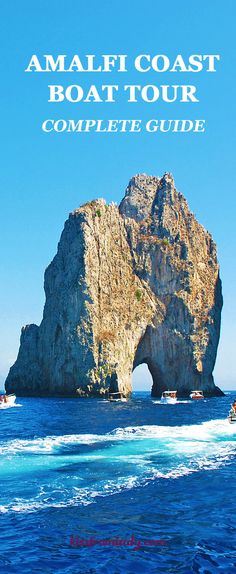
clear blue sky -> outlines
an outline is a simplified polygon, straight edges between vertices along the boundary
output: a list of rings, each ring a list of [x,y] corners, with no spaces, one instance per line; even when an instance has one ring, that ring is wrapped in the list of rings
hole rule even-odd
[[[4,378],[17,353],[21,326],[28,323],[41,321],[44,301],[43,276],[45,268],[55,254],[58,240],[68,213],[83,202],[96,197],[102,197],[119,202],[132,175],[142,172],[160,176],[166,171],[172,171],[178,189],[184,193],[191,209],[203,225],[212,233],[217,244],[223,284],[224,304],[221,340],[215,372],[216,383],[225,388],[236,388],[236,369],[234,361],[236,312],[235,297],[236,272],[235,259],[235,109],[235,60],[233,56],[235,11],[236,3],[230,0],[209,2],[202,0],[193,3],[188,0],[105,1],[56,0],[36,2],[27,0],[22,2],[4,2],[1,8],[1,172],[1,194],[0,317],[0,377]],[[40,56],[44,54],[128,54],[129,69],[134,57],[140,53],[165,54],[172,58],[179,53],[186,57],[190,54],[221,54],[221,62],[215,74],[140,74],[131,71],[126,74],[25,74],[24,70],[34,52]],[[48,83],[80,83],[85,84],[118,83],[192,83],[197,85],[200,102],[196,104],[127,104],[124,98],[113,104],[48,104]],[[204,134],[62,134],[44,134],[39,127],[46,117],[85,118],[182,118],[206,118],[207,130]]]

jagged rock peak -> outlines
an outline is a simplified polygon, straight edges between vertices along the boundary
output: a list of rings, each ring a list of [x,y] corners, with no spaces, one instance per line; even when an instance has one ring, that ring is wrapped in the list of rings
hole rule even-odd
[[[165,173],[162,177],[150,176],[143,174],[138,174],[131,179],[126,189],[125,195],[120,204],[120,212],[124,217],[128,217],[136,220],[137,221],[141,221],[150,215],[155,204],[156,203],[160,202],[160,192],[165,195],[165,202],[172,197],[173,202],[173,194],[177,194],[175,187],[173,176],[169,173]],[[163,194],[161,199],[163,203]]]

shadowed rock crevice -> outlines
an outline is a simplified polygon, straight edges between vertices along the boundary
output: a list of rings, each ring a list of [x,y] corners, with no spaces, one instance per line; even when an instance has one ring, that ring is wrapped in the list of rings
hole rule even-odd
[[[131,179],[119,208],[114,204],[107,205],[103,199],[91,201],[71,213],[62,233],[56,256],[46,270],[44,286],[46,298],[41,326],[31,325],[23,328],[18,356],[6,379],[6,391],[24,395],[99,396],[106,396],[109,391],[119,391],[129,396],[131,392],[131,378],[133,369],[140,364],[147,363],[153,379],[152,396],[159,396],[164,389],[175,389],[183,396],[198,387],[210,396],[222,392],[215,387],[212,374],[214,367],[219,337],[222,302],[221,285],[215,245],[210,234],[196,221],[183,196],[176,190],[172,176],[166,173],[162,178],[139,174]]]

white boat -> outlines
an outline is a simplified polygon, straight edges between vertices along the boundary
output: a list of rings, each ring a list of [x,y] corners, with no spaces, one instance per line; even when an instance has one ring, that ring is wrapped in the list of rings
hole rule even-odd
[[[108,398],[109,401],[112,402],[127,402],[127,398],[120,392],[116,392],[112,393],[109,393]]]
[[[203,391],[199,390],[195,390],[190,393],[190,398],[194,400],[199,400],[204,398]]]
[[[5,394],[1,394],[0,397],[0,408],[4,408],[9,407],[14,405],[16,399],[16,395],[14,394],[7,395]]]
[[[167,404],[175,404],[177,401],[177,391],[164,391],[162,394],[161,398],[161,402]]]

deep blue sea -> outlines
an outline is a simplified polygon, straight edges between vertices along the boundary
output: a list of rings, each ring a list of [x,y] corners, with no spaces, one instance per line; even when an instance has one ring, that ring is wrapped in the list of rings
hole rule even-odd
[[[225,397],[193,402],[185,400],[174,405],[162,405],[148,393],[135,393],[128,403],[114,403],[93,399],[52,399],[17,398],[18,406],[0,411],[0,472],[1,480],[0,525],[1,548],[0,559],[0,573],[8,573],[124,574],[157,573],[188,574],[192,572],[201,574],[236,572],[236,481],[236,425],[230,425],[226,419],[234,393],[228,393]]]

